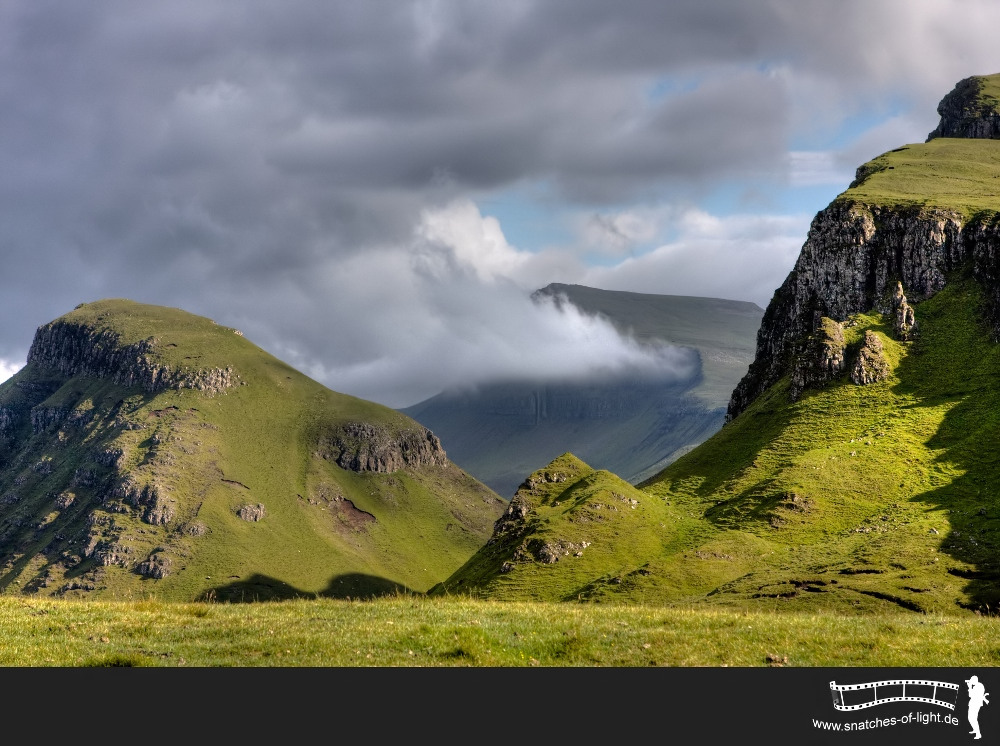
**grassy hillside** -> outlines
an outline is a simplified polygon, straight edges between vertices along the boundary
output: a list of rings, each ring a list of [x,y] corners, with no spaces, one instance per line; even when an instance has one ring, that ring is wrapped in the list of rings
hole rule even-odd
[[[1000,352],[983,321],[981,289],[968,277],[954,277],[942,292],[915,307],[920,331],[914,342],[895,342],[885,319],[878,313],[856,315],[843,325],[848,350],[856,349],[869,329],[881,338],[892,374],[882,383],[858,386],[844,375],[821,388],[806,390],[798,401],[790,402],[786,377],[712,438],[633,490],[614,478],[577,463],[564,480],[548,483],[541,472],[533,479],[543,485],[532,494],[525,531],[514,544],[530,548],[540,543],[592,541],[582,557],[603,546],[610,554],[586,569],[582,558],[564,556],[551,565],[521,553],[526,563],[504,573],[513,546],[497,538],[433,592],[468,586],[492,599],[585,598],[614,602],[858,613],[909,610],[950,614],[972,609],[988,611],[1000,603],[1000,503],[992,487],[1000,482],[1000,461],[990,446],[1000,434]],[[639,505],[595,525],[593,504],[614,505],[612,494],[636,500]]]
[[[925,143],[905,145],[877,157],[859,168],[856,181],[836,200],[890,206],[914,206],[952,210],[968,218],[983,210],[995,211],[1000,203],[1000,141],[985,139],[935,138]]]
[[[329,390],[264,351],[233,330],[179,310],[110,299],[81,306],[57,320],[73,329],[94,329],[115,336],[114,351],[148,341],[147,363],[182,371],[231,369],[231,385],[216,391],[176,388],[155,392],[92,375],[69,375],[32,362],[0,387],[0,411],[5,412],[0,479],[0,590],[71,596],[154,597],[176,601],[208,597],[242,600],[322,595],[362,597],[398,589],[425,590],[461,564],[484,541],[502,504],[498,496],[449,462],[410,465],[381,473],[340,467],[335,456],[342,450],[389,452],[395,443],[419,442],[424,429],[397,411]]]
[[[995,607],[998,598],[996,553],[1000,505],[991,487],[1000,481],[1000,465],[989,447],[1000,427],[1000,394],[994,384],[1000,369],[1000,353],[982,319],[982,292],[973,280],[956,278],[943,291],[915,308],[921,332],[916,342],[895,343],[879,314],[855,317],[846,330],[849,344],[856,344],[865,329],[873,329],[882,337],[893,372],[888,381],[860,387],[843,378],[789,405],[785,381],[778,384],[705,445],[641,486],[645,492],[701,510],[720,540],[734,532],[762,543],[757,556],[730,560],[729,578],[706,601],[725,604],[753,598],[771,606],[871,610],[887,604],[915,610],[934,611]]]
[[[465,593],[495,600],[529,599],[551,601],[588,600],[604,585],[621,582],[622,577],[645,565],[649,558],[662,554],[680,517],[659,499],[650,499],[611,472],[594,470],[571,454],[563,454],[545,468],[534,473],[517,492],[488,544],[447,580],[431,589],[430,594]]]

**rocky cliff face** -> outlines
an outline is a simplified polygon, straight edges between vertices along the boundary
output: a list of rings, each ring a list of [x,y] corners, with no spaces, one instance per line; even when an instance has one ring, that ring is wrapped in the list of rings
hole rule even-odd
[[[949,273],[968,266],[989,294],[990,306],[987,311],[995,329],[1000,329],[1000,217],[997,212],[982,211],[971,217],[957,210],[908,205],[869,204],[840,197],[816,215],[796,263],[766,309],[758,334],[755,359],[731,396],[726,417],[727,423],[742,412],[767,388],[797,368],[811,368],[800,360],[803,348],[822,353],[808,346],[822,328],[824,318],[843,323],[851,314],[878,310],[894,320],[896,338],[909,341],[916,332],[912,305],[933,295],[944,287]],[[941,124],[929,137],[1000,138],[1000,119],[994,99],[983,95],[984,80],[993,81],[999,76],[963,80],[940,102]],[[798,370],[792,395],[807,384],[808,369]],[[870,174],[861,166],[852,187],[864,181]]]
[[[172,388],[193,388],[209,394],[219,393],[235,383],[236,377],[231,367],[206,369],[176,369],[156,363],[153,356],[157,343],[155,336],[131,345],[123,344],[117,334],[107,329],[94,329],[84,325],[58,320],[38,328],[28,354],[27,363],[55,371],[66,376],[79,375],[106,379],[123,386],[139,386],[151,393]]]
[[[997,100],[984,95],[985,79],[980,76],[973,76],[960,81],[952,91],[944,97],[938,106],[937,111],[941,118],[939,125],[928,136],[928,140],[941,137],[1000,139],[1000,113]]]
[[[357,472],[391,473],[407,467],[416,467],[430,465],[447,465],[448,460],[439,438],[426,428],[404,430],[395,433],[385,427],[365,422],[347,423],[335,431],[320,438],[317,455],[336,464],[342,468]]]
[[[928,298],[946,285],[946,275],[972,259],[977,276],[987,281],[1000,275],[997,261],[1000,244],[1000,223],[985,218],[966,225],[961,214],[954,212],[836,202],[816,215],[795,265],[770,302],[758,333],[756,358],[734,391],[727,412],[727,422],[740,413],[759,395],[793,368],[795,346],[818,330],[823,316],[841,322],[852,314],[875,310],[894,315],[899,307],[896,292],[899,285],[905,293],[902,323],[912,327],[913,319],[909,304]]]

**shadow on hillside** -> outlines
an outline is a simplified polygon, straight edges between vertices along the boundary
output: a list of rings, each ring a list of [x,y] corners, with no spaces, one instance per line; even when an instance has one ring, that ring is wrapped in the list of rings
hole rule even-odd
[[[973,436],[986,448],[1000,437],[1000,430],[989,423],[980,423],[974,436],[970,435],[969,423],[982,412],[981,407],[964,398],[953,406],[945,416],[938,430],[926,443],[929,449],[942,451],[933,463],[946,465],[961,475],[940,487],[912,496],[913,501],[926,503],[930,508],[946,510],[950,528],[941,538],[938,551],[975,568],[971,570],[949,569],[951,574],[969,581],[963,589],[970,599],[965,607],[985,613],[1000,612],[1000,505],[997,500],[998,473],[996,463],[985,463],[974,451],[966,449],[965,442]]]
[[[406,595],[422,595],[405,586],[381,577],[357,573],[349,573],[333,577],[325,589],[317,593],[302,590],[270,576],[257,574],[236,582],[211,588],[199,595],[198,601],[241,603],[323,598],[366,600],[385,596]]]
[[[895,371],[900,380],[894,392],[919,399],[915,407],[948,407],[936,432],[924,443],[929,450],[940,452],[932,463],[940,468],[940,473],[929,475],[941,479],[941,486],[912,496],[912,501],[925,503],[929,508],[946,510],[950,529],[941,539],[937,551],[976,569],[949,569],[949,573],[969,581],[964,590],[970,600],[962,606],[990,615],[1000,613],[1000,456],[994,448],[1000,437],[1000,414],[1000,391],[996,384],[998,359],[983,347],[986,334],[976,287],[968,279],[949,302],[936,306],[925,319],[917,307],[921,335]],[[947,358],[941,357],[941,350],[947,350]]]

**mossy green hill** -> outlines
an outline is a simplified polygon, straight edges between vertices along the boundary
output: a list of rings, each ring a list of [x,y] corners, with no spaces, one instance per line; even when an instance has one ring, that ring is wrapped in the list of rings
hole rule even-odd
[[[117,299],[87,303],[38,329],[25,367],[0,387],[0,590],[63,596],[157,597],[166,600],[222,599],[247,600],[304,596],[364,597],[401,589],[422,592],[454,570],[482,544],[504,503],[497,495],[450,463],[434,434],[390,408],[332,391],[259,348],[235,330],[180,310]]]
[[[1000,75],[960,83],[942,105],[942,125],[927,143],[896,149],[859,168],[857,180],[816,218],[797,263],[763,315],[755,361],[733,396],[728,423],[716,434],[629,492],[612,475],[597,473],[568,456],[533,475],[510,507],[519,511],[518,533],[499,521],[491,543],[433,592],[467,592],[492,598],[589,599],[688,606],[858,614],[900,610],[952,614],[995,613],[1000,605],[1000,364],[997,279],[1000,275],[1000,139],[996,101]],[[610,494],[620,494],[642,507],[595,526],[577,517],[592,501],[611,506]],[[590,543],[582,555],[539,552],[544,548],[577,545],[584,535]],[[583,560],[601,546],[602,560],[586,567]],[[546,480],[547,472],[562,473],[571,464],[566,481]],[[600,497],[584,485],[600,485]]]
[[[612,600],[619,602],[862,612],[898,609],[945,613],[996,608],[1000,601],[1000,461],[994,446],[1000,435],[1000,351],[982,317],[983,296],[974,279],[958,279],[916,308],[920,334],[913,342],[896,341],[886,317],[877,312],[852,316],[843,326],[848,355],[858,350],[868,330],[881,340],[890,375],[876,384],[856,385],[846,372],[790,401],[790,378],[784,378],[717,434],[636,489],[609,472],[595,471],[568,453],[532,475],[516,495],[490,542],[445,582],[430,591],[507,600]]]
[[[448,580],[430,590],[431,594],[465,593],[500,600],[526,599],[549,601],[591,600],[601,597],[605,586],[621,583],[623,577],[642,570],[650,558],[662,555],[671,540],[681,517],[660,499],[651,499],[617,476],[605,470],[595,470],[571,454],[564,454],[533,474],[520,486],[503,516],[497,521],[490,541]]]

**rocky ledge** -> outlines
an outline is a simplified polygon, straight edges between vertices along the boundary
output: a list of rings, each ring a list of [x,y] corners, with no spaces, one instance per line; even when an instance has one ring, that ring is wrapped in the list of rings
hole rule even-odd
[[[762,393],[794,368],[802,343],[820,328],[824,317],[841,323],[853,314],[878,310],[893,320],[896,337],[906,342],[916,331],[912,304],[929,298],[945,286],[947,274],[968,265],[988,294],[990,322],[1000,337],[1000,213],[983,213],[967,221],[957,212],[916,207],[870,205],[848,201],[836,201],[816,215],[795,265],[768,305],[758,332],[756,358],[732,394],[725,421],[729,422],[744,410]]]
[[[191,388],[210,394],[217,394],[234,385],[237,377],[231,367],[203,369],[178,369],[155,362],[156,338],[149,338],[130,345],[123,344],[118,334],[108,329],[98,329],[61,320],[38,327],[28,354],[27,363],[68,376],[82,376],[106,379],[127,387],[138,386],[151,393],[171,389]]]
[[[439,438],[426,428],[408,429],[394,432],[385,426],[367,422],[352,422],[339,427],[333,432],[320,437],[316,455],[334,463],[342,468],[357,472],[391,473],[407,467],[417,467],[429,465],[446,465],[448,460]]]
[[[985,139],[1000,139],[1000,113],[997,101],[984,95],[985,79],[981,76],[972,76],[959,82],[952,91],[945,96],[936,109],[941,118],[937,127],[928,136],[928,141],[937,137],[972,138]]]

